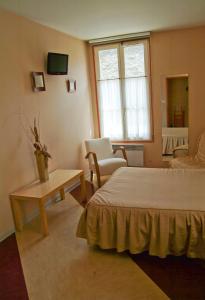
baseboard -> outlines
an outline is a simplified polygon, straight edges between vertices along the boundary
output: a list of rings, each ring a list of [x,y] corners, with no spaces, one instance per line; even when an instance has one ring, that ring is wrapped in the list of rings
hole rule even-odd
[[[25,224],[29,223],[30,222],[39,215],[39,213],[38,209],[35,209],[32,214],[31,214],[25,218],[24,223]],[[1,242],[7,238],[14,233],[15,233],[15,228],[12,228],[11,230],[0,236],[0,242]],[[58,195],[54,197],[47,202],[45,207],[49,207],[53,202],[57,202],[61,201],[60,195]],[[77,182],[73,184],[66,188],[65,189],[65,193],[70,192],[74,189],[80,185],[80,181],[78,180]],[[85,175],[85,179],[89,179],[89,173],[86,173]]]
[[[0,242],[1,242],[7,238],[14,233],[15,233],[15,229],[14,228],[12,229],[3,235],[0,236]]]

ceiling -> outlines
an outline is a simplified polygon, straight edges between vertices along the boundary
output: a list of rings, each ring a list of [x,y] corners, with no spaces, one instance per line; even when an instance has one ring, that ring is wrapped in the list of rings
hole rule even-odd
[[[205,0],[0,0],[0,6],[24,16],[35,21],[84,40],[138,32],[162,30],[175,28],[196,26],[205,24]]]

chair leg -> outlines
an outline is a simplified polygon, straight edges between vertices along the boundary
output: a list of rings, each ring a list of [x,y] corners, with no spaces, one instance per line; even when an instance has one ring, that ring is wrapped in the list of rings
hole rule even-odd
[[[93,179],[93,171],[90,171],[90,180],[92,183]]]
[[[95,193],[94,184],[92,182],[91,187],[92,195]]]
[[[98,188],[102,187],[101,186],[101,184],[100,173],[98,172],[96,172],[97,180]]]
[[[94,152],[93,154],[93,158],[95,167],[95,171],[97,179],[98,188],[102,187],[101,186],[100,173],[100,172],[98,163],[96,154]]]

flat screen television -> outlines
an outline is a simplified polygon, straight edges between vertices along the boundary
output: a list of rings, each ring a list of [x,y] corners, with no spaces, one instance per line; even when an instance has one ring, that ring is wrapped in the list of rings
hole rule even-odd
[[[47,62],[47,74],[54,75],[66,75],[68,72],[68,57],[70,57],[66,54],[54,53],[50,52],[48,53]]]

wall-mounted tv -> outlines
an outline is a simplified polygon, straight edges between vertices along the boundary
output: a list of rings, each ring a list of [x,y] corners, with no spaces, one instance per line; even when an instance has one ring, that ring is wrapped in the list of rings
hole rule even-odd
[[[54,75],[66,75],[68,72],[68,57],[70,57],[66,54],[54,53],[50,52],[48,53],[47,62],[47,74]]]

